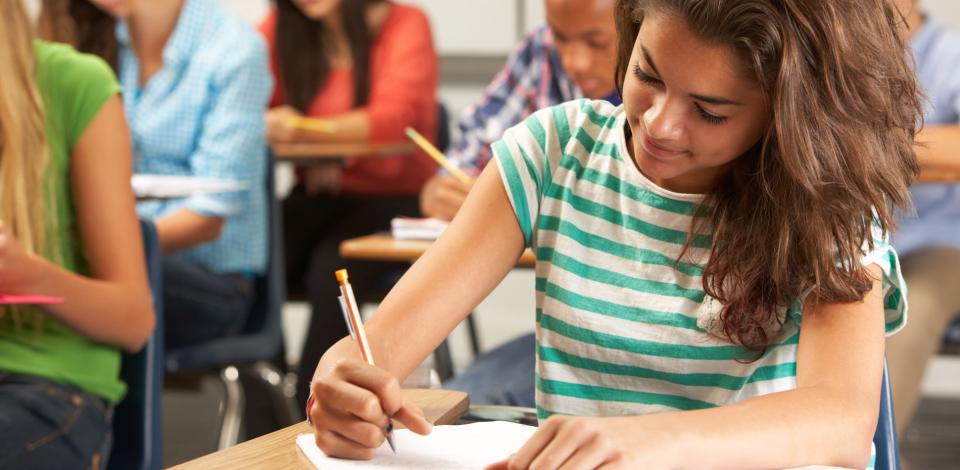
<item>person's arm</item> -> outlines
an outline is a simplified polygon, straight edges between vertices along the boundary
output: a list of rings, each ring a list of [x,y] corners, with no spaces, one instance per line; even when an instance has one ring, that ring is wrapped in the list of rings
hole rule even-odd
[[[146,273],[141,234],[135,210],[135,200],[130,183],[132,170],[131,145],[120,100],[115,95],[104,104],[73,147],[71,158],[72,192],[83,252],[91,271],[91,278],[75,274],[41,257],[24,253],[8,233],[0,233],[0,273],[18,272],[19,281],[10,286],[7,276],[1,284],[18,292],[47,295],[64,298],[63,304],[47,306],[45,310],[79,332],[97,341],[117,346],[131,352],[139,350],[150,336],[155,320]]]
[[[598,418],[551,416],[513,458],[490,467],[516,469],[529,467],[551,469],[567,464],[574,468],[593,468],[608,464],[630,468],[706,468],[757,469],[797,467],[816,464],[863,469],[868,464],[872,439],[877,422],[884,347],[884,309],[880,283],[881,270],[874,264],[867,269],[877,281],[863,301],[846,304],[830,304],[808,309],[804,312],[797,358],[797,389],[753,398],[731,405],[711,409],[630,417]]]
[[[225,221],[224,217],[202,215],[189,209],[181,209],[157,219],[156,224],[161,251],[165,253],[172,253],[213,241],[219,238]]]
[[[487,87],[481,99],[462,113],[458,123],[459,131],[453,141],[448,156],[453,163],[467,173],[477,175],[491,159],[491,144],[500,138],[505,130],[523,120],[531,111],[549,104],[535,102],[536,95],[534,91],[543,81],[541,64],[548,59],[542,44],[542,29],[527,37],[510,56],[504,66]],[[420,210],[426,216],[450,221],[465,201],[470,186],[451,176],[442,169],[425,184],[420,193]]]
[[[919,145],[915,146],[916,154],[921,169],[930,169],[960,172],[960,125],[953,124],[949,125],[942,125],[926,126],[918,133],[916,140]]]
[[[286,119],[276,120],[278,126],[271,125],[271,141],[277,142],[290,141],[305,142],[384,141],[405,139],[404,129],[415,125],[422,117],[418,115],[424,102],[434,102],[438,84],[438,62],[427,18],[418,11],[405,18],[404,22],[391,26],[390,37],[378,38],[379,42],[383,43],[385,60],[376,64],[376,70],[371,70],[370,91],[366,106],[339,115],[323,118],[336,125],[336,132],[329,133],[293,128]],[[268,112],[268,120],[284,110],[291,112],[290,108],[276,108]],[[286,127],[285,131],[276,129],[276,127]]]
[[[402,403],[397,384],[410,374],[485,296],[489,294],[515,264],[524,247],[524,239],[495,165],[491,165],[480,177],[462,209],[446,231],[422,257],[412,266],[384,300],[365,326],[377,367],[369,366],[359,360],[356,344],[349,337],[339,341],[325,353],[316,368],[311,390],[318,399],[310,412],[318,445],[326,454],[350,458],[369,459],[383,440],[383,428],[389,415],[416,432],[425,433],[430,429],[421,416]]]
[[[155,220],[162,250],[166,252],[183,250],[218,239],[228,218],[243,209],[250,192],[262,187],[263,168],[266,163],[263,115],[271,90],[265,47],[257,37],[233,55],[224,58],[224,62],[215,79],[217,93],[204,119],[198,145],[190,159],[192,176],[247,182],[249,190],[198,195],[190,197],[183,208]]]

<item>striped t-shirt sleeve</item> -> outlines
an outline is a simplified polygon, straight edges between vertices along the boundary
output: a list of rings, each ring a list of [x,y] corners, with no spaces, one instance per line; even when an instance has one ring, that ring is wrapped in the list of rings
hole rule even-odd
[[[525,245],[531,248],[534,244],[535,227],[538,216],[545,183],[549,178],[548,174],[547,145],[556,145],[548,142],[548,135],[556,134],[545,131],[553,125],[552,109],[548,108],[534,113],[521,123],[507,130],[501,139],[491,146],[502,180],[525,240]]]
[[[873,249],[865,248],[861,262],[865,267],[875,263],[883,271],[882,288],[884,307],[885,332],[887,336],[894,334],[905,325],[907,313],[906,284],[903,277],[896,252],[889,242],[889,233],[884,233],[878,224],[874,223],[872,227]]]

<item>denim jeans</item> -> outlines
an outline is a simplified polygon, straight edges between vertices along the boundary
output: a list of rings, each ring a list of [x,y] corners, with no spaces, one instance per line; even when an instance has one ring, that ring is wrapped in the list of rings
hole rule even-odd
[[[535,388],[534,381],[535,359],[535,335],[530,333],[514,339],[494,349],[483,354],[460,374],[442,385],[447,389],[466,391],[470,396],[470,403],[480,405],[498,405],[535,407]]]
[[[48,469],[104,469],[112,441],[111,426],[113,405],[105,400],[75,388],[37,377],[0,372],[0,468],[37,470]]]
[[[237,273],[216,273],[192,262],[173,256],[164,256],[162,260],[165,348],[172,349],[199,344],[218,338],[239,333],[245,322],[253,303],[252,281]]]

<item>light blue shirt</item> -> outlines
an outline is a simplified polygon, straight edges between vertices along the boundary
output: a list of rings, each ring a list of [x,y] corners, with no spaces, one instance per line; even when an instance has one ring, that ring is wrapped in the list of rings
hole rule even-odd
[[[960,32],[945,30],[928,19],[911,41],[919,80],[928,98],[924,111],[925,125],[960,124]],[[899,220],[900,227],[891,240],[899,254],[904,255],[925,247],[944,246],[960,247],[960,184],[916,184],[911,191],[917,214],[902,214]],[[960,149],[956,149],[956,157],[960,160]]]
[[[248,183],[249,190],[196,196],[178,199],[142,201],[137,208],[140,217],[152,219],[186,208],[201,215],[224,217],[225,223],[220,239],[183,252],[178,255],[218,272],[261,273],[266,267],[267,199],[265,181],[267,157],[263,116],[272,90],[266,47],[261,38],[252,28],[211,0],[186,0],[176,26],[163,51],[163,67],[152,76],[143,88],[139,87],[139,61],[131,46],[127,25],[121,22],[116,29],[119,43],[119,76],[123,92],[124,105],[134,143],[134,172],[142,174],[182,175],[243,181]]]

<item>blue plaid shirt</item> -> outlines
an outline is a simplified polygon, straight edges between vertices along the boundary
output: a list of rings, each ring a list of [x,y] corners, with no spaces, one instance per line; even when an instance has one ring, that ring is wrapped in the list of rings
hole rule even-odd
[[[459,131],[447,156],[460,168],[469,174],[477,175],[491,159],[491,145],[501,139],[505,130],[521,122],[535,111],[583,97],[583,93],[573,81],[566,75],[555,47],[552,31],[546,26],[541,26],[530,33],[516,50],[512,53],[504,67],[487,87],[480,102],[463,110],[458,126]],[[614,90],[606,99],[614,104],[620,104],[619,97]]]
[[[924,112],[924,124],[929,126],[940,125],[960,125],[960,32],[941,28],[928,19],[911,40],[918,78],[928,97]],[[915,184],[911,190],[915,213],[901,214],[898,231],[893,234],[891,241],[901,256],[926,247],[946,246],[960,248],[960,184]]]
[[[119,51],[119,76],[123,92],[124,105],[134,143],[134,173],[147,174],[187,175],[249,182],[249,190],[196,196],[178,199],[142,201],[137,205],[140,217],[155,219],[184,208],[205,216],[224,217],[225,223],[220,239],[177,254],[217,272],[260,273],[265,269],[267,252],[267,222],[265,181],[267,157],[263,117],[272,88],[265,43],[252,28],[211,0],[186,0],[177,24],[163,51],[163,67],[141,88],[139,84],[139,61],[131,47],[127,24],[121,23],[117,28]]]

